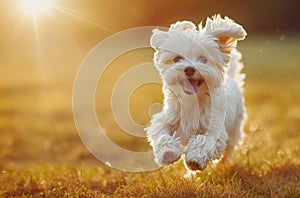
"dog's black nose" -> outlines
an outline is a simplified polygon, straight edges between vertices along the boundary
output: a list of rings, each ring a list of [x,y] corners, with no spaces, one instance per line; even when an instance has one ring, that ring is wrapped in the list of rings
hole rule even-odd
[[[195,68],[193,67],[186,67],[184,71],[186,75],[190,77],[193,76],[195,72]]]

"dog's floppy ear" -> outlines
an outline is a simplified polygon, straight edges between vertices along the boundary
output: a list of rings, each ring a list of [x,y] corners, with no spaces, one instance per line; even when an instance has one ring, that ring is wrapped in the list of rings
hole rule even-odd
[[[162,44],[168,37],[168,32],[157,29],[155,29],[154,28],[153,33],[150,39],[150,43],[151,47],[155,48],[153,49],[158,49]]]
[[[158,29],[154,29],[153,32],[152,37],[151,35],[150,42],[151,46],[155,49],[158,49],[167,38],[169,38],[169,32],[176,31],[180,31],[192,30],[196,30],[196,27],[192,22],[188,21],[179,21],[174,24],[172,24],[169,30],[165,31],[160,30]]]
[[[173,30],[181,31],[190,30],[196,30],[196,27],[192,22],[188,21],[180,21],[176,22],[177,23],[171,25],[170,29]]]
[[[216,37],[218,39],[217,41],[219,45],[222,52],[229,54],[234,47],[236,47],[237,41],[239,40],[243,40],[247,34],[245,30],[244,30],[242,26],[236,23],[232,20],[226,16],[223,20],[219,14],[214,16],[212,18],[207,18],[206,24],[203,30],[204,30],[205,34],[209,34]]]

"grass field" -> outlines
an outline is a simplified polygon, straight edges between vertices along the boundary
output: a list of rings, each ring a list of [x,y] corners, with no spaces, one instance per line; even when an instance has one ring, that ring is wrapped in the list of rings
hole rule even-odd
[[[36,73],[36,68],[21,66],[21,72],[15,67],[5,66],[1,73],[0,101],[0,197],[300,197],[300,78],[299,53],[300,37],[262,37],[254,38],[250,36],[247,40],[242,42],[239,47],[244,56],[243,61],[246,67],[244,71],[247,75],[245,87],[245,95],[249,118],[245,127],[247,135],[245,142],[235,153],[230,163],[210,166],[204,171],[196,174],[188,178],[184,177],[186,173],[181,161],[168,167],[151,172],[135,173],[124,172],[107,167],[93,157],[83,145],[77,133],[72,116],[72,86],[79,63],[69,69],[61,69],[59,65],[54,65],[45,71],[41,79],[31,77]],[[109,135],[114,141],[124,147],[134,150],[145,150],[149,149],[145,139],[123,135],[120,131]],[[102,122],[108,122],[112,118],[108,115]],[[152,55],[147,51],[144,59]],[[113,131],[117,131],[117,127],[111,124]],[[104,97],[98,92],[97,97]],[[105,113],[98,110],[97,114]],[[138,119],[139,115],[132,115]],[[142,120],[150,119],[146,117]]]

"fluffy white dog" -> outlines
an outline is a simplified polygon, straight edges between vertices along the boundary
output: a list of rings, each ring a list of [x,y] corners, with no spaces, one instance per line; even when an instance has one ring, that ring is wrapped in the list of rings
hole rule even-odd
[[[161,166],[169,165],[185,154],[185,166],[191,170],[203,170],[209,161],[227,157],[234,149],[243,135],[243,123],[246,116],[242,88],[245,75],[240,72],[243,66],[240,62],[241,55],[235,48],[238,40],[243,40],[246,35],[245,29],[227,17],[223,18],[218,14],[212,18],[208,18],[204,27],[201,22],[197,28],[192,22],[184,21],[175,23],[166,31],[155,29],[150,41],[151,45],[156,51],[154,55],[154,63],[159,72],[162,79],[164,98],[164,105],[161,112],[153,116],[150,126],[146,129],[149,142],[152,147],[156,163]]]

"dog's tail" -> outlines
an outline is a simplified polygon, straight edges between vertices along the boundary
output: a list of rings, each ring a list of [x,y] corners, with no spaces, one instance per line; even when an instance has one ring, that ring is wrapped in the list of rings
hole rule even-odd
[[[232,49],[231,54],[231,58],[229,64],[228,70],[227,71],[227,75],[234,79],[235,82],[236,80],[237,85],[242,89],[244,84],[245,74],[240,71],[244,68],[244,66],[242,62],[241,63],[242,54],[238,51],[236,49]]]

